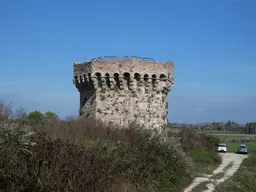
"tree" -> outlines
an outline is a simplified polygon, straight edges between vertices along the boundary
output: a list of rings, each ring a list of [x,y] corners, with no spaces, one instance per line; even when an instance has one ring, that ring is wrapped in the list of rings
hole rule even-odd
[[[256,122],[249,122],[251,123],[247,123],[245,127],[245,132],[248,134],[256,134]]]
[[[40,113],[42,112],[35,110],[37,111],[30,112],[27,117],[27,123],[32,124],[41,124],[43,121],[44,117],[43,113]]]
[[[229,131],[238,131],[239,129],[239,124],[236,123],[231,121],[228,121],[225,126],[227,127],[225,128]]]
[[[232,124],[230,120],[226,123],[226,127],[228,128],[228,131],[232,126]]]
[[[27,117],[27,113],[25,109],[21,107],[19,107],[15,112],[14,116],[16,119],[25,120]]]
[[[45,117],[47,120],[58,121],[60,120],[57,114],[53,112],[48,111],[48,112],[45,113]]]
[[[12,103],[7,104],[9,105],[4,104],[1,100],[0,103],[0,121],[6,120],[10,118],[12,114],[12,109],[11,109],[12,107]]]

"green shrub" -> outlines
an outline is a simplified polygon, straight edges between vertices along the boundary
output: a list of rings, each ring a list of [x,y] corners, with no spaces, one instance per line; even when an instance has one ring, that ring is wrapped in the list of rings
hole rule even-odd
[[[47,119],[42,118],[41,112],[33,112],[28,115],[29,125],[25,123],[20,123],[19,119],[11,120],[8,116],[4,115],[4,123],[0,123],[0,188],[4,191],[74,191],[90,191],[94,192],[107,191],[124,191],[124,187],[129,191],[139,191],[143,192],[158,191],[176,191],[190,182],[192,175],[192,168],[193,163],[207,165],[217,161],[214,145],[216,145],[216,140],[206,135],[200,134],[191,130],[183,130],[179,133],[164,131],[160,134],[156,134],[152,135],[152,131],[142,129],[132,125],[127,129],[112,129],[108,127],[96,126],[94,121],[88,120],[84,120],[52,121],[49,123]]]
[[[27,117],[26,120],[27,123],[30,124],[34,125],[37,124],[42,124],[44,119],[44,114],[39,111],[32,111],[34,112],[30,112]]]
[[[193,173],[204,172],[209,173],[221,163],[221,159],[217,152],[216,151],[216,147],[218,146],[219,140],[213,136],[199,132],[195,130],[191,129],[181,129],[181,130],[178,134],[178,135],[180,139],[181,145],[186,154],[191,157],[194,164],[193,169]]]
[[[20,130],[12,133],[5,129],[1,133],[0,165],[4,172],[0,172],[0,177],[5,179],[1,185],[5,191],[20,191],[24,190],[41,191],[103,191],[110,190],[115,183],[130,182],[132,186],[138,190],[147,191],[174,191],[190,178],[189,171],[190,164],[189,159],[178,145],[178,141],[172,136],[165,140],[165,135],[152,136],[149,131],[144,131],[134,128],[114,131],[107,128],[90,126],[86,129],[85,122],[78,121],[70,124],[56,124],[52,127],[47,127],[44,131],[34,130],[36,132],[28,135]],[[64,132],[57,137],[49,134],[58,133],[62,128]],[[79,140],[72,140],[78,136]],[[8,133],[9,137],[5,137],[6,133]],[[76,131],[73,127],[77,127]]]

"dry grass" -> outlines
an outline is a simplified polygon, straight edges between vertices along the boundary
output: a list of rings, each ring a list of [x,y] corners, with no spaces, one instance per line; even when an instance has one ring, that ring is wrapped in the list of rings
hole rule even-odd
[[[175,134],[167,130],[160,134],[156,134],[152,136],[152,132],[144,130],[132,125],[127,129],[114,129],[95,124],[94,120],[72,120],[65,122],[57,122],[47,121],[42,124],[27,125],[23,115],[13,119],[13,115],[6,113],[7,109],[0,109],[0,190],[5,191],[86,191],[98,192],[103,191],[147,191],[176,191],[190,181],[193,165],[198,163],[193,156],[189,157],[194,149],[201,149],[207,151],[212,150],[215,144],[211,137],[203,135],[198,135],[189,130],[179,132]]]

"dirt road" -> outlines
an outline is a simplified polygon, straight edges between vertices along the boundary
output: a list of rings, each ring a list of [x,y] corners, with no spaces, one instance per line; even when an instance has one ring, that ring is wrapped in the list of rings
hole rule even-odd
[[[215,169],[211,175],[203,175],[205,176],[195,178],[191,185],[187,187],[184,191],[185,192],[191,192],[193,188],[199,185],[200,184],[204,184],[207,189],[202,192],[213,192],[215,188],[215,186],[221,183],[233,175],[237,170],[240,166],[244,159],[247,158],[247,155],[244,155],[232,153],[224,153],[219,155],[222,157],[222,162],[216,170]]]

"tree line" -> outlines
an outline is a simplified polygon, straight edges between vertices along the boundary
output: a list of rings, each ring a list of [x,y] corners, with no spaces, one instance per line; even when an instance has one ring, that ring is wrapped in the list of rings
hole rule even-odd
[[[244,130],[245,130],[245,133],[250,134],[256,134],[256,122],[249,122],[251,123],[247,123]]]
[[[213,122],[197,124],[187,124],[171,123],[167,124],[172,128],[189,128],[201,130],[212,131],[219,131],[226,132],[224,131],[231,132],[236,132],[250,134],[256,134],[256,122],[249,122],[245,125],[242,125],[232,121],[227,121],[229,122]]]

